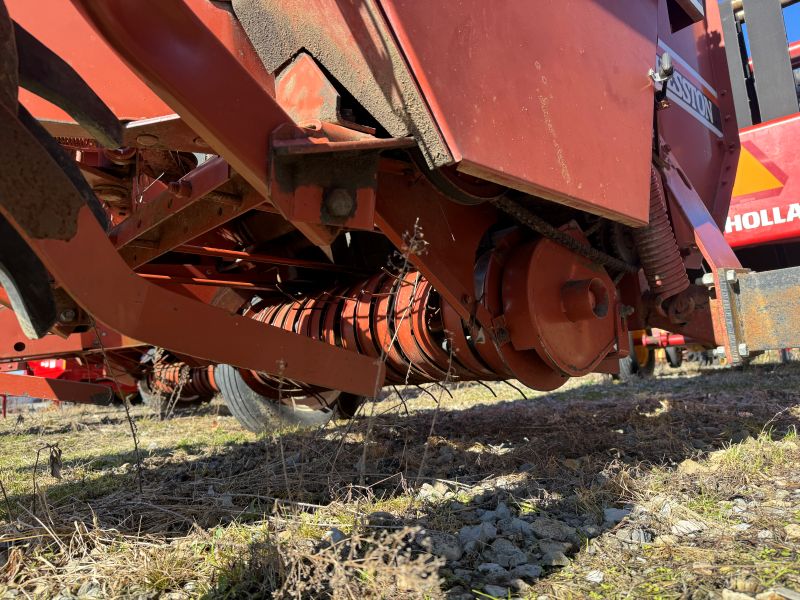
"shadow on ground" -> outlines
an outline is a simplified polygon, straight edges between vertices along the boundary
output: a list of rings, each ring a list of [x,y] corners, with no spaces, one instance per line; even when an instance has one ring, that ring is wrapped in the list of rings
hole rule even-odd
[[[624,481],[648,465],[672,466],[765,431],[778,437],[799,424],[789,409],[800,405],[798,365],[750,367],[746,372],[710,372],[700,376],[677,376],[625,384],[594,384],[530,399],[452,408],[416,410],[379,415],[385,404],[375,405],[378,416],[331,424],[317,431],[289,431],[250,443],[234,443],[212,453],[201,447],[183,447],[181,454],[155,453],[146,458],[142,495],[137,492],[131,467],[122,474],[112,469],[92,479],[92,487],[109,493],[81,495],[74,482],[50,485],[46,494],[62,499],[50,507],[50,513],[124,532],[181,536],[198,527],[208,530],[224,524],[260,521],[273,514],[304,524],[303,532],[312,538],[338,522],[340,527],[368,522],[357,515],[376,510],[392,513],[396,518],[388,527],[411,525],[454,534],[466,523],[477,522],[476,509],[494,510],[502,500],[518,514],[529,512],[552,517],[581,531],[604,528],[603,509],[629,502]],[[256,582],[275,581],[265,575],[263,549],[256,544],[235,563],[224,568],[212,597],[251,589]],[[134,464],[130,451],[104,455],[104,465]],[[335,507],[347,505],[357,507],[342,518]],[[11,502],[29,503],[25,497],[12,497]],[[321,511],[323,519],[303,519]],[[67,495],[59,486],[70,486]]]

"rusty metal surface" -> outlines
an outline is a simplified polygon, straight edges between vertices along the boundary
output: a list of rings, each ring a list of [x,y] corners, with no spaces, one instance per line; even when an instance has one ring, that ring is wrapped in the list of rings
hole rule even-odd
[[[174,112],[133,73],[102,38],[98,36],[69,0],[39,0],[33,3],[26,0],[6,0],[12,17],[54,52],[70,64],[122,121],[156,118],[170,115]],[[200,0],[186,0],[189,8],[240,61],[265,89],[273,89],[272,78],[267,74],[230,9],[221,4]],[[22,103],[38,118],[53,124],[75,124],[64,111],[24,89],[20,95]],[[85,137],[87,133],[81,128],[82,134],[74,137]]]
[[[101,346],[108,350],[114,350],[135,347],[143,344],[138,341],[121,335],[101,323],[96,324],[97,334],[92,330],[82,333],[76,333],[63,338],[52,333],[36,340],[31,340],[27,338],[20,328],[17,318],[12,310],[4,308],[0,310],[0,360],[19,360],[52,357],[98,351]]]
[[[634,225],[647,222],[648,166],[652,132],[653,90],[647,74],[656,53],[657,0],[551,0],[535,3],[517,0],[499,5],[478,0],[452,1],[380,0],[381,5],[425,99],[461,171]]]
[[[23,396],[45,400],[78,403],[107,405],[111,403],[113,395],[112,389],[108,386],[60,379],[54,379],[25,375],[15,375],[0,373],[0,395]]]
[[[111,0],[100,3],[83,0],[73,0],[89,21],[131,68],[140,77],[215,151],[222,156],[263,196],[267,197],[267,143],[270,133],[283,123],[292,123],[291,119],[248,70],[182,0],[167,3],[156,0],[145,0],[133,3],[122,0]],[[181,60],[164,60],[173,56],[175,48],[181,48]],[[220,94],[208,94],[209,89],[225,90]]]
[[[5,108],[5,125],[0,132],[0,163],[15,166],[13,170],[5,169],[0,180],[0,211],[22,234],[54,277],[83,309],[121,333],[149,344],[215,362],[226,363],[262,371],[276,373],[333,389],[339,389],[363,395],[375,395],[383,380],[382,367],[370,359],[274,328],[269,328],[255,322],[170,292],[148,283],[131,272],[87,207],[80,208],[75,235],[68,241],[36,238],[27,231],[25,219],[29,205],[37,202],[36,194],[43,192],[30,182],[44,181],[48,203],[40,208],[55,220],[59,220],[63,210],[69,216],[71,206],[81,199],[63,172],[37,142]],[[87,257],[91,257],[90,269],[84,266]],[[212,346],[207,343],[210,338],[216,340]],[[204,327],[198,330],[197,323],[203,323]]]
[[[660,6],[658,18],[659,46],[657,52],[659,56],[666,52],[670,54],[675,73],[667,87],[670,107],[657,112],[658,130],[663,142],[667,144],[718,226],[723,228],[731,196],[739,153],[739,141],[729,74],[718,4],[717,2],[705,2],[706,20],[674,32],[666,6],[666,0],[659,0]],[[687,267],[700,268],[701,255],[693,248],[694,237],[690,227],[683,221],[675,218],[674,209],[670,206],[679,247],[686,255]]]
[[[798,327],[798,315],[800,311],[800,266],[772,271],[740,274],[737,282],[738,292],[736,300],[741,334],[740,343],[746,344],[740,353],[744,355],[762,350],[800,347],[800,327]]]
[[[670,156],[666,167],[662,171],[666,188],[669,192],[672,205],[677,210],[673,211],[673,222],[677,219],[683,219],[693,233],[694,243],[711,269],[713,277],[713,286],[716,291],[715,298],[710,301],[707,308],[703,307],[694,311],[710,311],[715,342],[725,348],[727,357],[731,364],[737,364],[742,360],[736,349],[738,343],[735,322],[732,312],[733,307],[730,286],[725,278],[727,270],[741,270],[741,264],[726,241],[720,229],[697,192],[689,183],[688,178],[674,157]],[[693,316],[688,325],[695,321],[701,328],[697,330],[686,326],[679,331],[701,340],[709,338],[705,319]],[[678,328],[663,323],[656,319],[651,324],[674,330]]]
[[[38,96],[54,103],[66,111],[95,139],[102,145],[108,148],[116,148],[122,145],[122,125],[113,113],[73,69],[60,57],[51,51],[38,40],[18,24],[15,24],[16,43],[19,65],[20,85]]]
[[[118,248],[123,247],[146,234],[171,218],[180,218],[181,211],[195,203],[230,179],[230,169],[228,163],[220,157],[215,157],[200,165],[175,182],[182,192],[176,193],[167,189],[144,205],[136,206],[136,210],[126,219],[110,232],[110,237]]]
[[[686,271],[667,212],[665,193],[659,170],[654,165],[651,170],[649,222],[647,226],[633,230],[633,239],[635,240],[637,252],[651,292],[657,296],[661,302],[673,297],[688,288],[689,282]]]
[[[434,190],[427,181],[415,175],[413,170],[403,165],[401,170],[395,169],[396,164],[387,161],[379,174],[376,213],[376,225],[396,247],[403,249],[408,245],[407,237],[419,229],[425,243],[424,251],[410,256],[410,260],[425,276],[462,319],[469,320],[474,317],[486,327],[491,327],[491,318],[483,307],[474,298],[474,263],[478,248],[487,230],[498,218],[495,209],[489,205],[465,206],[456,204]]]
[[[495,245],[495,249],[485,254],[479,261],[479,266],[476,270],[476,292],[480,290],[481,303],[492,316],[496,326],[485,335],[484,342],[475,345],[484,360],[491,361],[496,371],[508,377],[513,376],[529,387],[544,391],[556,389],[565,383],[567,379],[548,365],[536,350],[525,348],[518,348],[511,342],[509,331],[515,325],[506,319],[505,314],[512,310],[503,282],[512,257],[519,249],[512,235],[505,237],[504,241],[513,240],[507,245],[502,242]],[[526,279],[518,279],[511,275],[522,288],[528,283]],[[529,328],[531,324],[529,319],[524,318],[524,327]],[[492,349],[496,350],[497,360],[493,355]],[[497,366],[498,358],[503,367]]]
[[[517,351],[534,349],[549,368],[573,377],[590,373],[604,357],[612,351],[617,340],[615,322],[615,316],[619,311],[615,296],[614,284],[603,269],[550,240],[541,240],[513,251],[503,274],[503,292],[504,312],[511,343]],[[566,226],[565,230],[578,239],[582,238],[580,231]],[[586,287],[584,296],[576,298],[572,293]]]
[[[234,0],[232,4],[236,14],[269,72],[276,72],[300,51],[308,52],[393,137],[412,136],[417,139],[428,163],[439,166],[451,163],[453,159],[434,122],[392,34],[386,23],[380,5],[374,0],[343,2],[339,0]]]

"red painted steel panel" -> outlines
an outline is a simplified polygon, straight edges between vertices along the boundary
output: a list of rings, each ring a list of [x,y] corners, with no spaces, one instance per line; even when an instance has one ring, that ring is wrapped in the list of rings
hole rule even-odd
[[[800,113],[741,130],[742,152],[736,187],[738,194],[732,199],[725,230],[726,240],[734,247],[739,247],[770,243],[800,238]]]
[[[149,89],[117,56],[105,42],[91,27],[68,0],[7,0],[6,4],[11,17],[74,68],[119,118],[132,120],[166,115],[175,113]],[[40,119],[74,122],[63,110],[25,90],[20,90],[20,99],[33,115]]]
[[[673,33],[671,29],[665,0],[660,0],[658,56],[666,52],[670,54],[675,72],[667,87],[670,107],[658,112],[659,134],[668,145],[718,225],[723,226],[733,184],[736,161],[737,130],[717,3],[707,2],[707,19]],[[677,228],[678,242],[683,248],[693,240],[693,233]]]
[[[113,392],[109,386],[97,384],[77,382],[23,375],[0,374],[0,394],[18,396],[26,396],[45,400],[62,401],[78,403],[107,404],[111,402]]]
[[[170,115],[175,112],[145,85],[94,30],[69,0],[6,0],[10,16],[73,67],[121,120],[135,120]],[[231,11],[204,0],[187,0],[187,4],[262,85],[272,93],[275,83],[267,73]],[[58,107],[21,88],[20,100],[37,119],[69,122],[74,120]]]
[[[657,0],[511,0],[501,3],[472,0],[453,1],[381,0],[382,6],[429,107],[462,171],[633,224],[644,224],[648,216],[650,146],[652,131],[653,87],[647,73],[655,61]]]

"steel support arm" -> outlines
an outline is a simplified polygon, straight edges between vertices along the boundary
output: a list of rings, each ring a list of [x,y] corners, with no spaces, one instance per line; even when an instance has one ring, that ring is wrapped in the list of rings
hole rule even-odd
[[[111,388],[105,385],[31,376],[0,373],[0,395],[6,396],[20,396],[46,400],[77,403],[107,405],[111,403],[113,395]]]
[[[37,139],[49,135],[35,123],[30,132],[6,106],[0,109],[0,165],[11,165],[0,178],[0,211],[23,237],[53,276],[77,303],[97,320],[134,339],[213,362],[224,363],[295,379],[323,387],[372,396],[381,388],[385,368],[372,359],[242,317],[171,292],[149,283],[132,272],[120,256],[68,177]]]

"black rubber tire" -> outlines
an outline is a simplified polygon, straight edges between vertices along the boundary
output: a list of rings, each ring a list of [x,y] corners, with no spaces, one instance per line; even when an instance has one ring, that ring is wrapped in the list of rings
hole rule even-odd
[[[678,368],[682,365],[683,359],[683,348],[675,346],[670,346],[665,348],[665,353],[667,362],[671,368]]]
[[[349,393],[342,392],[337,399],[336,404],[336,417],[340,419],[350,419],[354,417],[360,407],[365,401],[364,397]]]
[[[629,331],[629,347],[631,350],[628,356],[619,360],[619,374],[617,378],[622,381],[629,381],[637,376],[642,377],[648,377],[653,374],[655,365],[655,352],[649,348],[647,361],[643,365],[638,362],[634,348],[634,344],[632,335]]]
[[[295,406],[278,403],[258,393],[248,386],[242,377],[238,369],[229,365],[222,364],[215,366],[214,377],[221,394],[231,413],[244,428],[256,433],[272,431],[286,425],[317,426],[327,423],[334,415],[334,411],[327,409],[314,409],[299,405]]]
[[[638,372],[638,364],[633,353],[630,354],[630,355],[619,360],[619,373],[616,377],[622,381],[628,381],[635,377]]]
[[[630,352],[628,356],[619,360],[619,374],[614,377],[622,381],[629,381],[638,374],[639,367],[634,350],[633,338],[631,332],[628,332],[628,337]]]
[[[649,348],[647,361],[642,365],[641,363],[639,366],[638,375],[641,377],[650,377],[653,375],[655,367],[655,351],[653,348]]]

